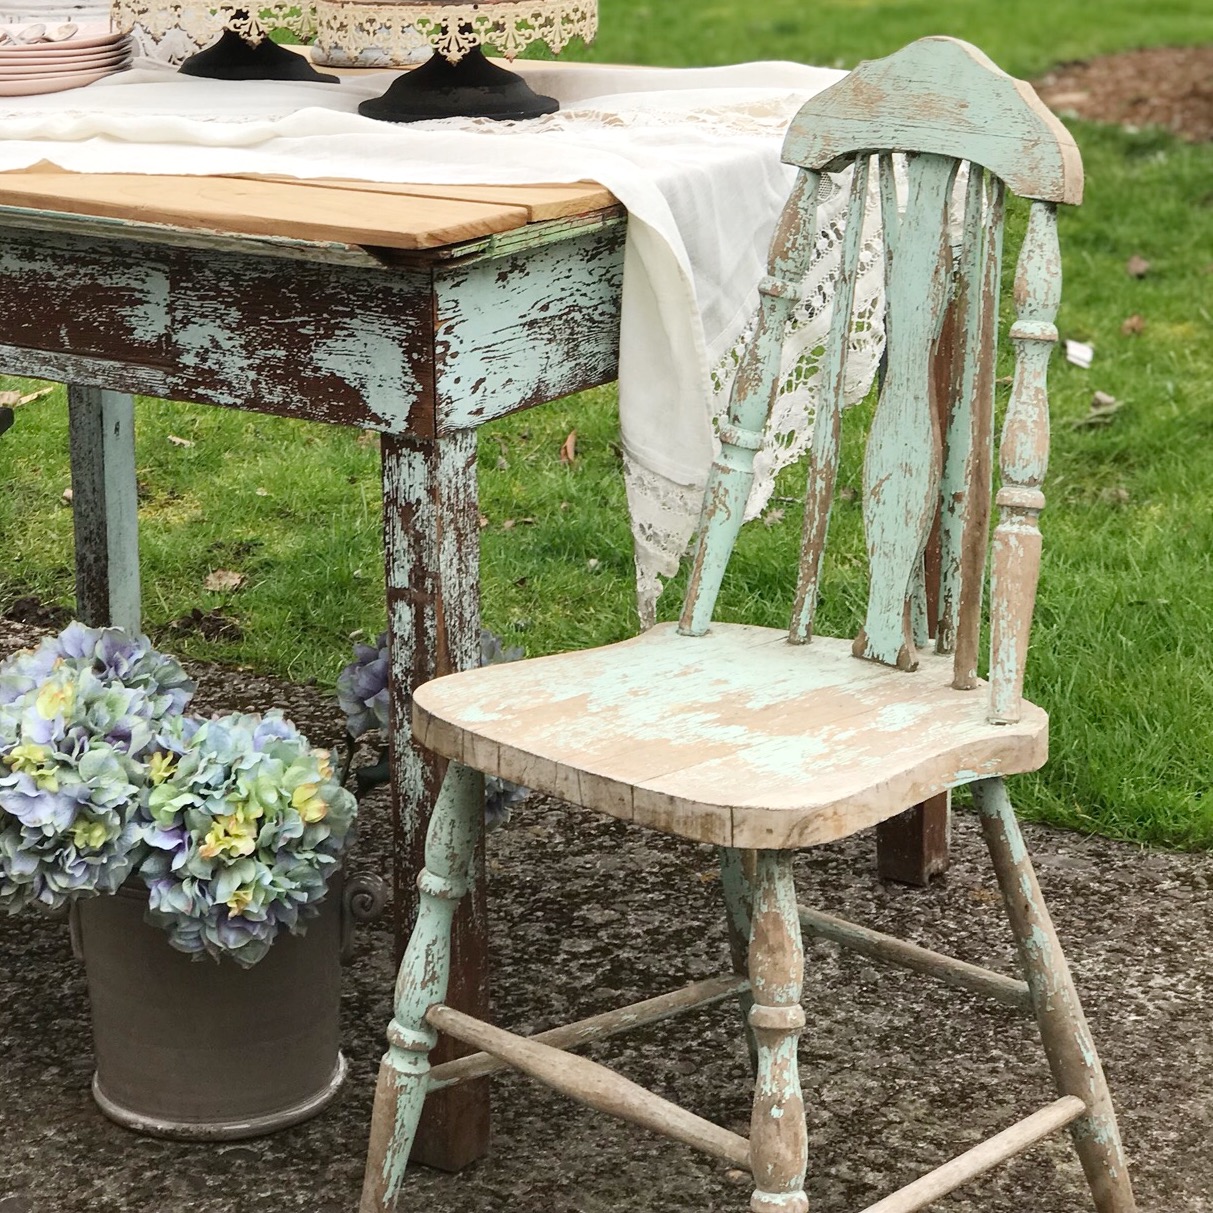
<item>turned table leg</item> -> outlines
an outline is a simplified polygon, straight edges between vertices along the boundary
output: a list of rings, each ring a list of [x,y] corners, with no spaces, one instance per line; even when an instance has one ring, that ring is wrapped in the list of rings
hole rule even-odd
[[[427,825],[447,764],[413,744],[411,730],[411,690],[434,676],[477,665],[479,658],[479,533],[474,430],[461,430],[441,439],[383,435],[382,462],[387,605],[391,664],[391,754],[394,843],[394,899],[397,950],[412,932],[417,908],[416,877],[422,866]],[[428,1099],[411,1154],[415,1162],[455,1171],[487,1153],[489,1134],[488,1083],[481,1079],[437,1092]],[[483,845],[478,846],[472,866],[470,888],[455,916],[447,1006],[488,1020],[487,929]],[[429,1058],[436,1065],[463,1055],[470,1049],[443,1036]]]

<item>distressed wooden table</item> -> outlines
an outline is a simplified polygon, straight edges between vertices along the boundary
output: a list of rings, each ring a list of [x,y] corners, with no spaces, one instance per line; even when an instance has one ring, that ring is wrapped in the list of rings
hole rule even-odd
[[[416,683],[479,661],[478,520],[474,430],[493,418],[612,380],[616,374],[625,215],[610,194],[595,184],[542,187],[409,187],[348,182],[110,176],[34,171],[0,175],[0,370],[68,385],[79,615],[90,623],[139,627],[140,609],[132,393],[350,425],[381,432],[387,605],[392,659],[394,874],[398,937],[408,937],[428,813],[442,776],[437,760],[412,745],[407,695]],[[488,1149],[488,1093],[484,1079],[436,1098],[414,1157],[456,1170]],[[478,1016],[488,1014],[486,924],[482,863],[479,881],[461,913],[455,964],[455,1004]]]

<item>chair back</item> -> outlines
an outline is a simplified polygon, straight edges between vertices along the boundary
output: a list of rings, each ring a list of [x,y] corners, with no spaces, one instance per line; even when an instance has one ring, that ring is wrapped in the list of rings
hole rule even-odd
[[[1009,722],[1019,719],[1026,650],[1041,555],[1038,522],[1048,450],[1047,363],[1054,343],[1061,277],[1055,206],[1081,201],[1083,167],[1074,141],[1026,83],[1010,78],[977,49],[956,39],[925,38],[884,59],[867,62],[804,105],[788,131],[782,158],[801,170],[773,238],[757,327],[739,368],[709,485],[680,630],[694,636],[708,629],[723,574],[741,523],[767,414],[779,390],[781,345],[818,237],[818,196],[824,174],[851,170],[850,195],[812,437],[798,583],[788,639],[795,644],[810,641],[839,456],[843,386],[868,192],[878,197],[885,257],[885,357],[864,460],[863,503],[870,586],[864,624],[854,643],[855,656],[914,671],[918,650],[934,636],[935,651],[954,654],[954,687],[975,688],[989,522],[993,449],[994,377],[1006,189],[1032,202],[1016,273],[1015,374],[999,448],[1001,481],[991,571],[991,720]]]

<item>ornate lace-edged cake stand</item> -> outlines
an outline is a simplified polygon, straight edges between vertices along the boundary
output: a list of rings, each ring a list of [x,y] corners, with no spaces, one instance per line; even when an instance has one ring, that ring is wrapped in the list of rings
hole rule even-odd
[[[361,104],[359,112],[374,118],[403,122],[460,115],[519,120],[552,112],[559,107],[554,98],[540,97],[517,75],[487,61],[481,48],[487,44],[510,60],[533,43],[541,42],[558,55],[574,37],[590,42],[597,29],[597,0],[479,0],[424,0],[387,3],[382,0],[317,0],[313,62],[335,66],[407,66],[429,56],[423,66],[396,81],[384,96]]]

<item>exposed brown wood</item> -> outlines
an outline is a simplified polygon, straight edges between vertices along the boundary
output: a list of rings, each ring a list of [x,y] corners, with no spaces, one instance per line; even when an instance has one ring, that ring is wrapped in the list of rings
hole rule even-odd
[[[606,188],[591,182],[562,185],[448,185],[369,182],[332,178],[296,178],[260,176],[254,179],[319,189],[351,190],[361,193],[380,193],[495,204],[525,208],[530,222],[557,219],[612,207],[618,201]]]
[[[946,984],[988,997],[1020,1011],[1030,1012],[1032,1008],[1031,996],[1027,983],[844,920],[800,904],[799,915],[802,930],[878,961],[939,979]]]
[[[878,878],[923,887],[936,877],[946,872],[950,863],[949,830],[950,800],[949,793],[943,792],[897,815],[879,823],[876,828]]]
[[[801,1002],[804,968],[804,957],[793,880],[791,852],[758,851],[753,879],[752,924],[748,959],[753,1003],[748,1016],[757,1046],[757,1069],[751,1115],[750,1152],[755,1188],[750,1205],[751,1213],[808,1213],[808,1201],[804,1189],[808,1152],[807,1125],[797,1057],[799,1036],[807,1022]]]
[[[683,1109],[597,1063],[489,1025],[446,1006],[435,1006],[427,1013],[428,1022],[441,1031],[492,1053],[510,1065],[584,1105],[692,1146],[744,1169],[749,1167],[749,1143],[743,1137]]]
[[[145,242],[141,231],[116,238],[97,231],[38,233],[3,223],[5,266],[0,282],[0,354],[9,373],[58,378],[124,391],[423,435],[457,429],[609,380],[616,374],[625,225],[561,222],[527,227],[539,246],[535,251],[473,256],[448,264],[422,261],[411,267],[326,262],[216,248],[191,248]],[[435,417],[435,391],[442,400],[441,418]],[[551,228],[559,229],[559,240],[544,241]]]
[[[422,249],[443,246],[527,225],[530,217],[526,206],[347,189],[323,191],[283,182],[230,177],[164,177],[124,174],[0,174],[0,205],[124,219],[176,227],[406,249]]]
[[[704,1007],[742,993],[748,989],[748,979],[735,973],[695,983],[678,990],[546,1031],[526,1039],[557,1049],[570,1049],[644,1026],[687,1011]],[[433,1091],[492,1074],[508,1068],[508,1064],[489,1053],[480,1052],[434,1067],[429,1076],[429,1090]]]
[[[441,786],[446,762],[413,742],[409,706],[414,687],[438,675],[475,666],[479,658],[478,554],[479,540],[474,432],[464,431],[439,441],[385,435],[382,446],[387,608],[391,651],[391,757],[395,854],[406,860],[395,865],[394,903],[398,944],[409,936],[415,920],[417,897],[411,876],[423,867],[429,812]],[[488,1084],[479,1080],[428,1098],[413,1148],[413,1159],[446,1170],[458,1170],[487,1152],[489,1141]],[[483,1018],[489,1014],[487,918],[483,842],[476,850],[471,887],[455,914],[448,1003]],[[430,1056],[433,1064],[451,1060],[468,1051],[449,1038],[440,1041]]]
[[[862,1213],[915,1213],[972,1179],[1028,1149],[1047,1136],[1075,1120],[1085,1112],[1085,1105],[1076,1097],[1063,1097],[873,1205],[867,1207]]]
[[[855,661],[848,640],[820,636],[807,645],[791,645],[782,630],[717,622],[704,637],[679,636],[674,624],[663,624],[622,643],[456,674],[417,689],[413,720],[424,745],[477,768],[650,828],[724,846],[761,849],[812,845],[857,832],[974,777],[1034,769],[1046,758],[1047,716],[1038,708],[1027,708],[1016,726],[989,724],[984,696],[951,689],[951,657],[925,651],[917,677],[878,663]],[[719,670],[729,670],[729,694],[722,698]]]

